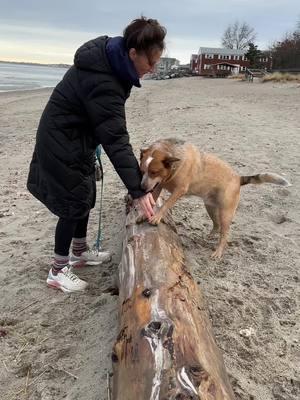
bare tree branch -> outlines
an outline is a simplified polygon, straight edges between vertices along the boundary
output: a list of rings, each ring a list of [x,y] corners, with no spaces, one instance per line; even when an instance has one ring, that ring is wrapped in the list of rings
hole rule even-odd
[[[222,46],[232,49],[238,49],[243,50],[247,48],[249,44],[254,42],[256,38],[256,34],[254,28],[250,27],[247,23],[243,22],[241,25],[238,21],[236,21],[227,27],[222,37]]]

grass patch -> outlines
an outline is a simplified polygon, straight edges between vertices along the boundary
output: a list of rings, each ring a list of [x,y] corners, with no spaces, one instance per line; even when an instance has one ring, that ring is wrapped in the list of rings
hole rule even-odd
[[[262,79],[262,82],[272,82],[270,81],[277,82],[288,82],[293,81],[300,82],[300,74],[283,73],[277,72],[276,73],[270,74],[265,75]]]
[[[240,73],[238,74],[234,74],[230,75],[227,77],[228,79],[241,80],[246,80],[245,75],[245,73]]]

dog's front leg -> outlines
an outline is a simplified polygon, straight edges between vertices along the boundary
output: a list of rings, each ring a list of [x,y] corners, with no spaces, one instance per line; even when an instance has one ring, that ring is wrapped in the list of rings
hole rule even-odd
[[[172,208],[176,201],[186,193],[186,189],[182,189],[180,190],[174,191],[163,205],[155,215],[149,219],[149,222],[153,225],[158,225],[163,217],[164,217],[167,211],[171,208]]]
[[[154,189],[152,193],[154,201],[157,202],[157,198],[158,199],[160,195],[162,190],[162,187],[159,183]]]

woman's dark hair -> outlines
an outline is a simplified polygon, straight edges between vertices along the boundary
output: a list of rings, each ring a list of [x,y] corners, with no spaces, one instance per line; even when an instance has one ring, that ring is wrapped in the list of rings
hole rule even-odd
[[[127,49],[135,48],[137,52],[144,52],[149,56],[153,50],[157,48],[162,51],[166,48],[165,47],[164,39],[166,35],[166,29],[155,19],[148,19],[142,15],[141,18],[133,20],[124,30],[123,35]]]

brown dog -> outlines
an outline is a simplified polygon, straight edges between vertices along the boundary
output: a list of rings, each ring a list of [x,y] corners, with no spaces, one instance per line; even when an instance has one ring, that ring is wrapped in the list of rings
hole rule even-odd
[[[195,195],[202,198],[209,216],[213,222],[213,228],[210,235],[220,231],[220,238],[217,248],[211,257],[221,259],[225,248],[231,223],[239,202],[241,186],[249,183],[258,184],[267,182],[283,186],[290,186],[289,182],[277,174],[267,173],[250,176],[240,176],[227,164],[212,154],[202,153],[192,144],[174,139],[167,139],[156,142],[146,149],[141,150],[141,156],[140,167],[143,174],[142,187],[147,191],[156,191],[158,195],[163,188],[172,194],[149,222],[153,224],[158,224],[166,213],[175,203],[181,197],[185,195]]]

